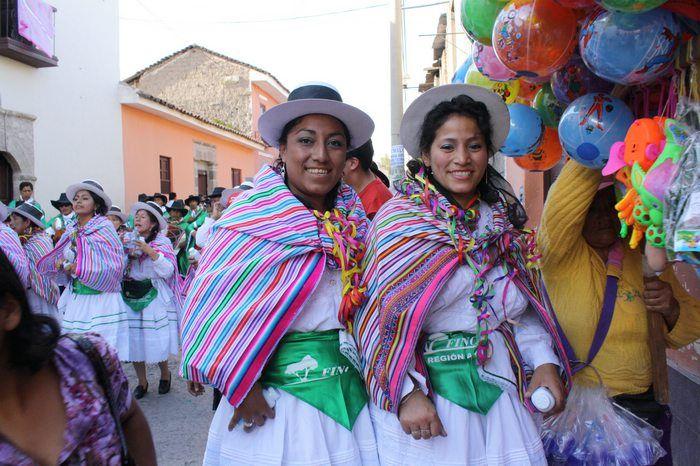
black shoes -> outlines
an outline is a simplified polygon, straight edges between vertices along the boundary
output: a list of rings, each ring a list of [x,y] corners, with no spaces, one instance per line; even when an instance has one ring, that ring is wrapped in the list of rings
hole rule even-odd
[[[148,390],[148,382],[145,387],[141,385],[137,385],[137,386],[133,391],[133,397],[136,399],[142,399],[146,394]]]
[[[158,393],[161,395],[167,394],[170,390],[171,386],[172,375],[171,373],[168,380],[160,380],[159,383]]]

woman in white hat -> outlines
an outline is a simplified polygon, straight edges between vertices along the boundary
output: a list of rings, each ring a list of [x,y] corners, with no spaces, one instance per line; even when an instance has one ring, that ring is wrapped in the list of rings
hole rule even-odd
[[[362,299],[360,264],[367,221],[357,194],[341,181],[347,150],[363,144],[372,134],[374,124],[367,114],[342,102],[338,91],[326,85],[312,84],[293,90],[287,102],[270,109],[259,120],[259,129],[264,140],[281,151],[277,166],[266,166],[256,175],[253,189],[236,198],[217,223],[210,242],[205,248],[185,306],[182,325],[183,353],[182,371],[194,394],[201,394],[201,383],[215,386],[224,396],[211,423],[204,464],[293,464],[364,465],[378,464],[377,450],[356,348],[348,330],[352,325],[354,309]]]
[[[39,273],[48,275],[66,286],[57,306],[62,314],[62,328],[65,333],[75,333],[94,332],[100,334],[118,353],[121,360],[129,362],[129,332],[127,310],[121,295],[121,284],[124,268],[124,254],[122,242],[113,226],[106,216],[111,200],[97,181],[85,180],[67,187],[66,194],[72,201],[77,221],[69,225],[54,249],[40,260],[37,267]]]
[[[107,217],[112,223],[116,231],[121,235],[125,232],[129,230],[129,215],[123,212],[121,208],[116,205],[112,205],[109,209],[107,213]]]
[[[37,314],[48,315],[60,322],[60,317],[57,310],[57,303],[60,295],[58,287],[51,279],[37,272],[37,262],[54,248],[52,240],[45,232],[42,212],[31,204],[23,203],[10,211],[10,226],[18,235],[27,257],[29,268],[29,277],[27,291],[27,297],[31,310]]]
[[[414,159],[409,165],[410,172],[396,195],[378,211],[368,235],[365,280],[369,297],[355,321],[355,333],[362,354],[382,464],[482,465],[515,465],[546,464],[543,448],[531,411],[530,395],[539,387],[546,387],[553,396],[551,406],[539,406],[553,414],[564,406],[564,391],[559,372],[569,375],[568,364],[555,329],[552,313],[537,269],[533,235],[521,230],[526,220],[524,211],[498,173],[487,162],[503,143],[509,128],[509,111],[497,94],[472,85],[445,85],[426,91],[409,106],[403,118],[400,134],[403,146]],[[526,368],[535,372],[527,381]]]
[[[138,384],[134,390],[135,398],[140,399],[148,392],[145,364],[158,363],[160,370],[159,394],[169,393],[172,378],[168,365],[168,355],[177,355],[179,350],[178,325],[178,318],[182,303],[175,255],[170,241],[165,234],[167,223],[158,204],[150,201],[135,203],[130,210],[134,220],[134,232],[140,236],[127,243],[128,258],[127,271],[122,285],[124,301],[129,308],[130,346],[131,357],[138,379]]]
[[[4,252],[26,290],[29,285],[29,266],[26,254],[15,231],[11,229],[9,225],[5,223],[9,215],[9,209],[4,203],[0,201],[0,249]]]

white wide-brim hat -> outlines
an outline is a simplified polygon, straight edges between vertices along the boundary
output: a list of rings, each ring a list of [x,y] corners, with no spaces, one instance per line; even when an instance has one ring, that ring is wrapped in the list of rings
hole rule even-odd
[[[79,183],[73,184],[67,187],[65,191],[67,196],[71,200],[73,200],[77,192],[82,190],[86,190],[96,195],[102,199],[107,207],[111,206],[112,204],[111,198],[105,193],[103,188],[101,184],[96,181],[92,180],[84,180]]]
[[[28,203],[23,203],[18,206],[14,208],[10,209],[10,213],[14,213],[23,217],[30,221],[42,229],[45,229],[45,225],[42,220],[44,215],[41,211],[32,205]]]
[[[122,223],[127,223],[129,219],[129,216],[125,213],[124,213],[120,207],[116,205],[112,205],[109,209],[106,215],[109,216],[111,215],[116,216],[121,219]]]
[[[374,130],[374,123],[371,117],[360,109],[343,102],[339,92],[330,85],[322,83],[309,83],[295,89],[289,94],[288,101],[272,107],[259,117],[258,130],[263,140],[272,147],[279,147],[279,140],[286,124],[295,119],[306,115],[319,114],[332,116],[344,123],[350,133],[349,150],[359,147],[370,139]]]
[[[510,118],[508,108],[505,103],[499,95],[487,89],[478,86],[465,84],[450,84],[435,87],[425,92],[415,99],[407,109],[402,119],[400,130],[400,139],[403,146],[410,156],[417,158],[421,157],[420,143],[422,126],[428,113],[441,103],[449,101],[458,96],[465,95],[484,104],[489,112],[492,131],[492,144],[496,152],[501,148],[508,134],[510,125]]]
[[[135,216],[136,212],[140,210],[145,210],[149,212],[154,215],[158,222],[159,230],[166,230],[168,226],[167,222],[163,216],[160,206],[154,202],[150,201],[146,202],[136,202],[131,208],[131,215]]]

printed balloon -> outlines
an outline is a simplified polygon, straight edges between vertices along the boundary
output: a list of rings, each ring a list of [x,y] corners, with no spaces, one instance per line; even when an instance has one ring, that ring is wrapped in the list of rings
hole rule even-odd
[[[477,69],[486,77],[494,81],[504,82],[515,79],[515,73],[500,62],[491,46],[485,45],[478,42],[473,42],[473,61],[476,65]]]
[[[476,41],[487,45],[491,45],[492,33],[496,18],[505,5],[508,3],[508,0],[462,0],[461,18],[462,24],[468,35]]]
[[[530,105],[537,93],[542,88],[542,84],[529,83],[521,78],[517,81],[519,81],[519,93],[516,99],[516,103],[521,103],[526,105]]]
[[[562,159],[564,152],[559,140],[557,128],[546,127],[542,142],[538,148],[533,152],[524,156],[513,159],[519,167],[529,171],[538,172],[546,171],[557,165]]]
[[[548,127],[557,127],[558,124],[564,110],[557,99],[554,95],[551,87],[549,84],[545,84],[537,94],[533,100],[532,105],[537,111],[544,123]]]
[[[513,0],[500,12],[493,29],[492,43],[497,56],[502,63],[520,76],[530,78],[542,78],[550,75],[565,64],[573,53],[576,43],[577,20],[573,11],[560,5],[552,0]]]
[[[599,2],[605,9],[630,13],[642,13],[653,9],[665,3],[668,0],[599,0]]]
[[[465,61],[455,72],[450,83],[455,84],[465,84],[466,75],[470,67],[473,62],[471,55]]]
[[[504,144],[500,149],[500,152],[507,156],[515,157],[525,155],[534,152],[536,148],[540,145],[544,131],[544,125],[542,120],[538,113],[532,108],[522,104],[515,103],[508,105],[510,116],[510,129]]]
[[[636,14],[599,10],[592,14],[584,23],[579,36],[579,47],[582,58],[588,68],[599,77],[612,82],[627,85],[637,85],[652,82],[669,71],[680,42],[680,26],[672,14],[662,8],[644,13]]]
[[[489,89],[502,97],[507,104],[514,102],[518,94],[520,88],[520,84],[518,80],[503,82],[493,81],[486,77],[477,69],[475,64],[472,64],[469,69],[464,83],[475,85]]]
[[[554,0],[559,4],[565,7],[574,9],[585,8],[591,7],[596,5],[595,0]]]
[[[634,120],[631,110],[619,99],[603,93],[594,93],[585,95],[576,99],[567,107],[562,116],[558,127],[561,144],[568,154],[576,161],[590,168],[603,168],[610,157],[610,150],[613,144],[624,139],[628,129]]]
[[[610,93],[615,85],[597,76],[586,67],[582,59],[578,55],[574,55],[568,63],[562,68],[554,73],[551,80],[551,84],[554,94],[559,101],[564,104],[568,104],[580,96],[590,93]]]

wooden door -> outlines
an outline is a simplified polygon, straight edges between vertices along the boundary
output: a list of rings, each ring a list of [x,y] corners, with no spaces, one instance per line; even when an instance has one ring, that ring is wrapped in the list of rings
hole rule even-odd
[[[202,196],[206,196],[208,193],[208,176],[207,171],[203,170],[198,170],[197,185],[198,183],[198,195]]]
[[[13,188],[12,183],[13,173],[12,168],[5,157],[4,153],[0,152],[0,200],[7,205],[13,198]]]

